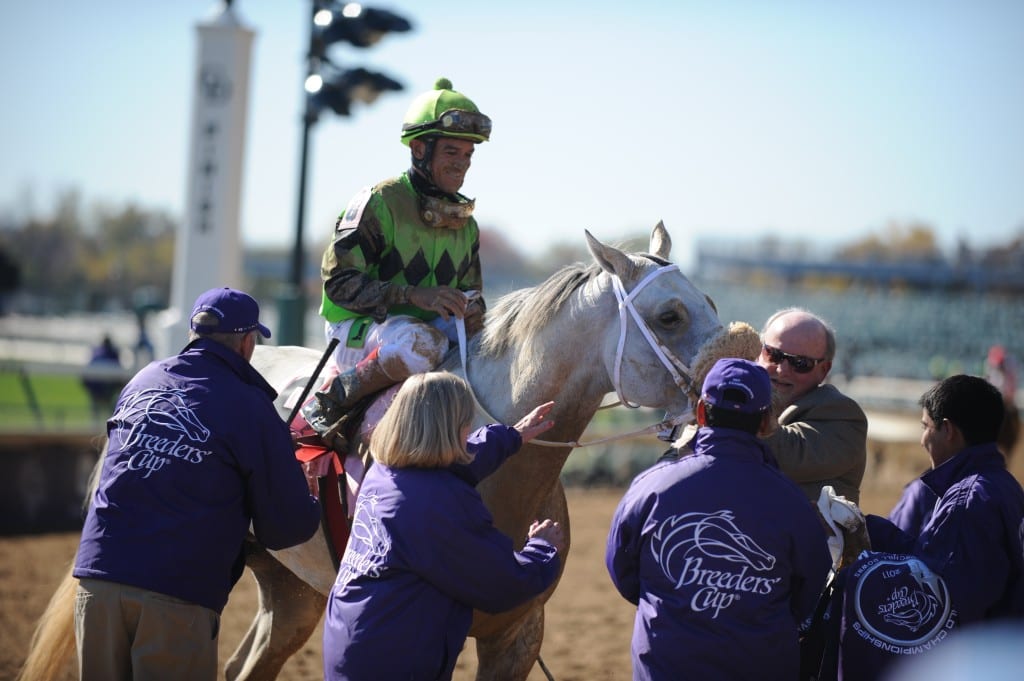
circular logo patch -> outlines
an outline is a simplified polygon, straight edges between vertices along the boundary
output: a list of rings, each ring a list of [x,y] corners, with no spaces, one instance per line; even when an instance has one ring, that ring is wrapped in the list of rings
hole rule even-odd
[[[863,559],[853,575],[855,585],[854,604],[857,622],[853,625],[860,636],[869,640],[874,646],[900,654],[914,654],[930,647],[944,638],[955,625],[956,614],[952,607],[945,581],[920,560],[912,556],[892,554],[873,554]]]

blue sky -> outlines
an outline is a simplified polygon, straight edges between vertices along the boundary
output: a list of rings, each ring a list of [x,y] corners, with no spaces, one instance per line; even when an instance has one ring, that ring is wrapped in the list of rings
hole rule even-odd
[[[531,253],[557,242],[582,243],[584,228],[606,241],[622,238],[664,220],[684,258],[695,239],[721,238],[751,243],[767,235],[828,245],[884,231],[890,223],[926,222],[937,230],[944,248],[963,238],[978,246],[1009,241],[1024,224],[1024,1],[878,0],[811,2],[648,1],[388,2],[372,4],[401,13],[414,23],[414,32],[392,36],[366,51],[339,45],[331,53],[341,65],[381,70],[407,86],[344,118],[326,113],[312,131],[305,233],[310,245],[326,240],[337,214],[359,188],[407,168],[409,152],[397,141],[401,120],[410,99],[444,74],[494,120],[493,141],[480,146],[463,192],[477,199],[477,218]],[[0,79],[4,94],[0,144],[0,212],[48,211],[57,192],[77,187],[86,201],[133,202],[183,215],[197,24],[216,6],[210,0],[57,2],[4,4],[0,12]],[[303,56],[308,36],[308,1],[236,0],[234,9],[255,32],[240,233],[247,244],[291,244],[295,230]]]

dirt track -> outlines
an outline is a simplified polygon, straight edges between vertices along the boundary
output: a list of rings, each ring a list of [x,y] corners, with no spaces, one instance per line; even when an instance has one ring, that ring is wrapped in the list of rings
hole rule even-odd
[[[607,577],[603,562],[604,543],[611,516],[622,493],[622,489],[568,490],[573,543],[563,579],[548,607],[542,658],[557,681],[610,681],[630,678],[629,646],[634,608],[618,596]],[[77,546],[77,534],[70,533],[24,537],[0,537],[0,679],[12,679],[23,658],[35,622],[70,563]],[[925,467],[926,454],[916,445],[905,445],[883,451],[874,447],[862,494],[863,511],[884,514],[893,506],[902,484]],[[236,586],[222,619],[220,658],[223,664],[249,626],[255,603],[255,583],[248,572]],[[320,654],[320,628],[287,664],[279,678],[285,681],[304,681],[322,678]],[[469,681],[476,672],[472,638],[457,665],[455,681]],[[1012,466],[1019,480],[1024,478],[1024,446],[1019,442]],[[535,666],[529,681],[544,681],[545,675]],[[65,679],[76,678],[69,666]]]

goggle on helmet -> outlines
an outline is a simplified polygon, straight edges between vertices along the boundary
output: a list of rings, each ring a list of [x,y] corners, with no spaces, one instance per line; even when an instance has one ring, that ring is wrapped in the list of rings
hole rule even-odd
[[[411,140],[424,135],[434,135],[466,139],[477,143],[489,140],[491,129],[491,119],[480,112],[474,103],[464,95],[452,89],[452,82],[446,78],[439,78],[435,84],[435,89],[419,96],[414,100],[407,112],[402,127],[401,142],[407,146]]]

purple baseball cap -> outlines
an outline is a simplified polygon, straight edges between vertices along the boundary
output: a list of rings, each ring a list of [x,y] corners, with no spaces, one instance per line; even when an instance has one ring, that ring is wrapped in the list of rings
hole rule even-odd
[[[736,358],[723,358],[716,362],[706,377],[703,386],[701,398],[706,404],[722,409],[751,414],[762,413],[770,407],[772,391],[769,375],[765,369],[752,361]]]
[[[196,314],[205,311],[214,314],[219,320],[216,325],[200,325],[190,322],[192,330],[200,334],[221,333],[243,333],[258,329],[263,338],[271,338],[270,329],[259,322],[259,306],[255,299],[244,292],[226,287],[207,290],[198,297],[189,318],[194,318]]]

